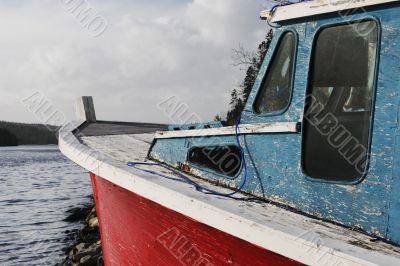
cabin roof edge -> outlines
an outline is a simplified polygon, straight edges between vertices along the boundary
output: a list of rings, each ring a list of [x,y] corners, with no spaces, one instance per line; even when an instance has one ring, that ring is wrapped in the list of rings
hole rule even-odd
[[[311,16],[343,11],[345,10],[354,9],[395,2],[400,2],[399,0],[315,0],[313,1],[303,1],[298,3],[278,5],[269,10],[265,10],[260,13],[260,18],[275,23],[277,23],[293,19],[309,17]]]

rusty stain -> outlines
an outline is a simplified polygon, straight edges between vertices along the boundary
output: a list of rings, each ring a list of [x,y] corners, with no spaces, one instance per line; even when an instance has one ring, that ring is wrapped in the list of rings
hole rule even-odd
[[[180,166],[180,168],[183,172],[188,173],[190,174],[191,172],[191,167],[186,163],[181,163]]]

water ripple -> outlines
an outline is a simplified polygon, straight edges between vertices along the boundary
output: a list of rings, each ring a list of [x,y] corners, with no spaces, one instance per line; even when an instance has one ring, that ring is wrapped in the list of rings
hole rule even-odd
[[[0,148],[0,262],[0,266],[41,265],[54,265],[63,259],[63,249],[70,243],[66,243],[67,235],[66,230],[76,230],[81,225],[65,222],[66,212],[69,208],[81,205],[89,201],[88,197],[91,193],[90,180],[86,171],[72,163],[61,154],[56,146],[27,146]]]

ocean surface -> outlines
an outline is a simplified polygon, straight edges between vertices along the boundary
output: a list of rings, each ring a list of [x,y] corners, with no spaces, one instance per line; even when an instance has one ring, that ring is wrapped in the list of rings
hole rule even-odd
[[[89,176],[85,171],[62,155],[56,146],[34,146],[0,147],[0,266],[17,265],[55,265],[63,261],[63,249],[73,242],[67,230],[76,230],[82,225],[63,221],[68,215],[66,211],[74,207],[79,207],[90,201],[91,189]]]

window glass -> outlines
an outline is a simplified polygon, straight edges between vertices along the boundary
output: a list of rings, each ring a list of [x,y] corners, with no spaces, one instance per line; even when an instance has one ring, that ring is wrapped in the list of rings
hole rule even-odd
[[[240,149],[234,145],[225,145],[223,146],[215,146],[195,147],[191,148],[188,152],[188,159],[189,163],[209,169],[221,174],[226,175],[231,177],[235,177],[239,172],[241,165],[242,161]]]
[[[285,109],[289,103],[291,92],[294,65],[295,43],[295,35],[291,32],[286,32],[279,42],[278,48],[271,62],[270,67],[264,79],[259,93],[256,99],[254,108],[257,113],[273,113]]]
[[[367,163],[367,156],[370,131],[373,89],[376,60],[378,35],[376,21],[364,21],[356,23],[331,27],[322,30],[316,37],[312,55],[310,77],[304,117],[303,154],[303,167],[307,175],[316,178],[334,181],[350,181],[359,179],[364,173]]]

